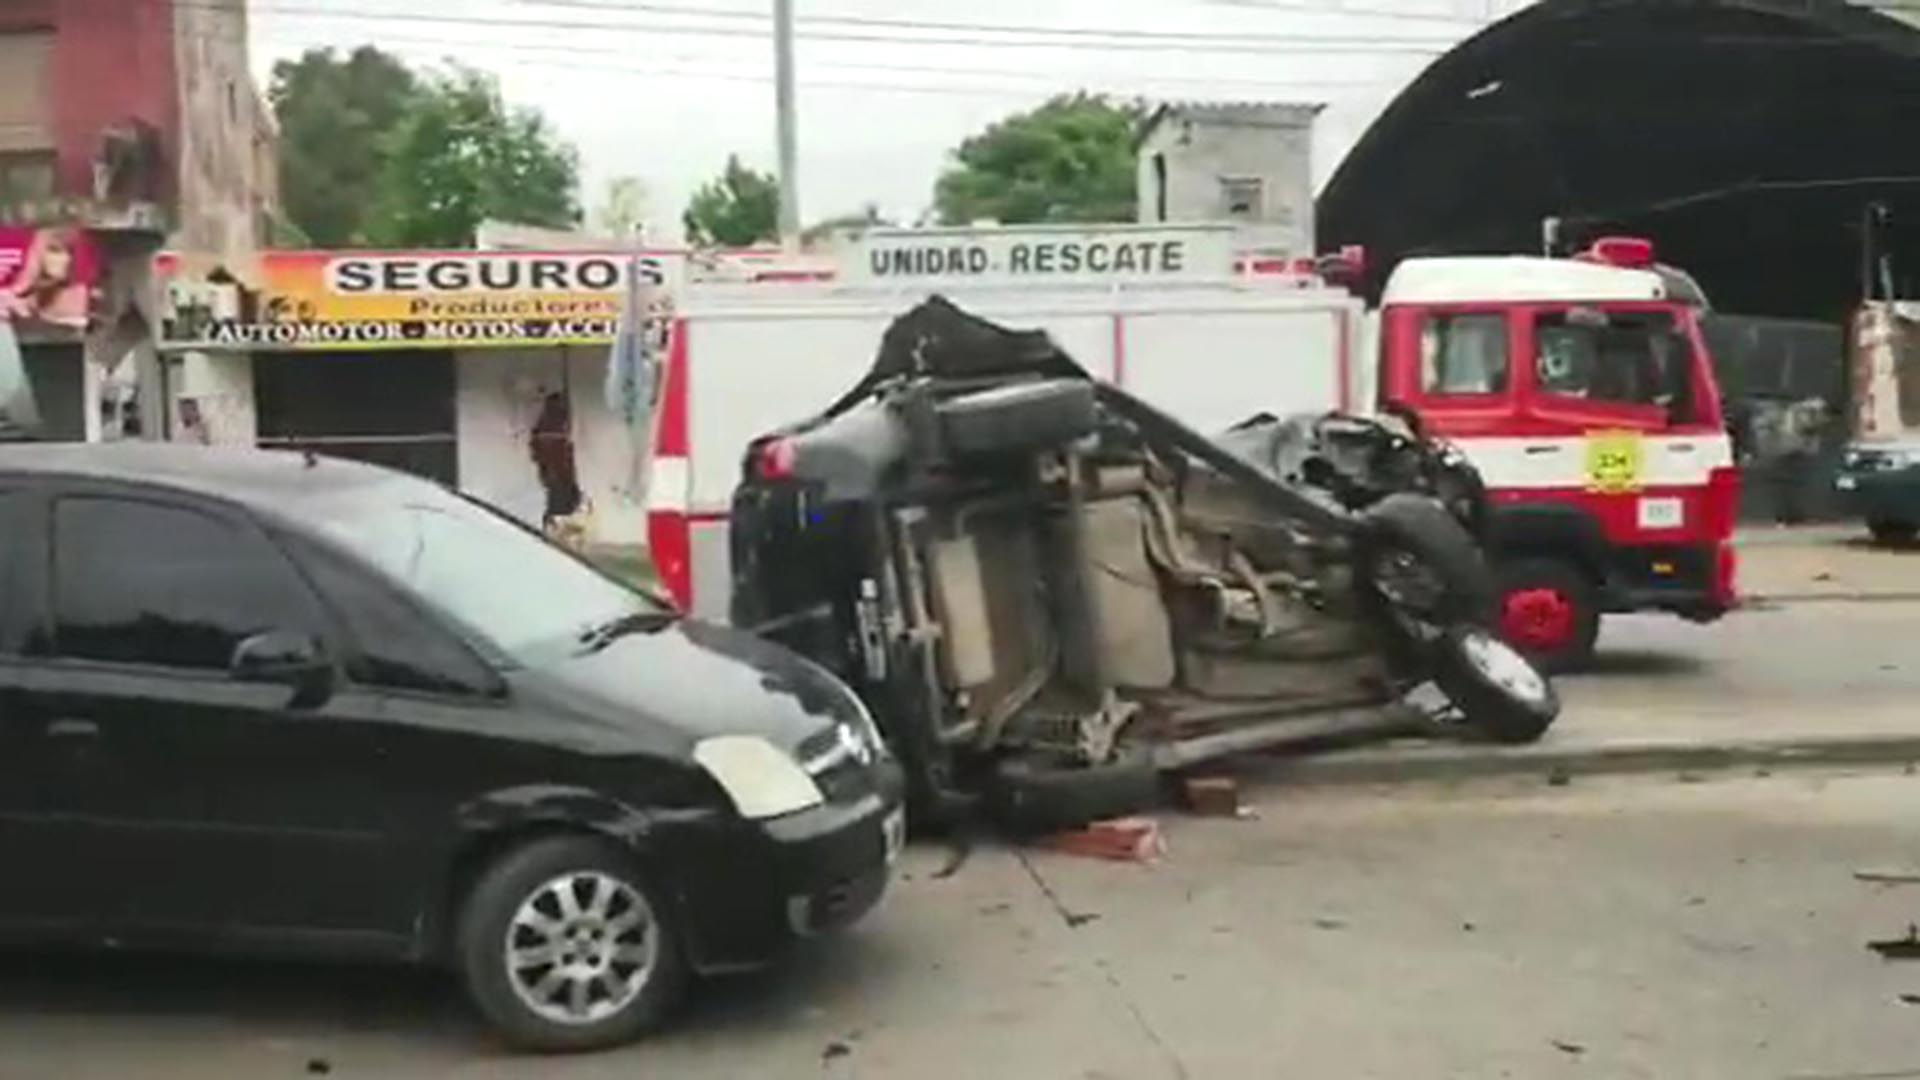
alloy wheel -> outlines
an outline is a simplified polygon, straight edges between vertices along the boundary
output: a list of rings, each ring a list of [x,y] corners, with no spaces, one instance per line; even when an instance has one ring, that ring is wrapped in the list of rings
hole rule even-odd
[[[585,870],[556,876],[533,890],[515,912],[505,934],[503,957],[510,985],[522,1002],[542,1019],[573,1026],[593,1024],[626,1009],[643,991],[660,961],[661,935],[658,920],[644,895],[632,885],[606,873]]]

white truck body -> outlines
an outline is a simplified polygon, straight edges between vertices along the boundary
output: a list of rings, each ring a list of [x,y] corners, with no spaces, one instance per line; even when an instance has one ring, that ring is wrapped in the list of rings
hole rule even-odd
[[[1372,324],[1361,301],[1344,290],[1280,279],[1249,278],[1211,283],[1134,285],[1061,284],[1027,288],[1001,284],[909,289],[843,285],[690,288],[681,312],[662,390],[649,495],[649,544],[664,581],[701,616],[724,618],[730,582],[726,516],[746,448],[753,438],[822,410],[865,374],[892,319],[936,291],[973,313],[1012,327],[1044,329],[1085,369],[1136,394],[1203,433],[1219,430],[1259,412],[1288,413],[1364,407],[1374,393],[1371,366],[1357,360],[1372,355]]]

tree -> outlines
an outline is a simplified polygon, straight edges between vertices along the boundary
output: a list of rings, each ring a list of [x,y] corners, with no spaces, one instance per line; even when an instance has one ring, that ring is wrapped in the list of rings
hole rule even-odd
[[[652,194],[643,180],[630,176],[622,176],[609,179],[600,203],[593,212],[592,225],[595,231],[602,235],[623,240],[631,239],[636,229],[646,226]]]
[[[1005,223],[1133,221],[1136,213],[1133,138],[1143,110],[1137,103],[1116,104],[1101,96],[1080,93],[1058,96],[1034,110],[1013,115],[964,140],[954,153],[954,163],[939,177],[935,187],[935,205],[944,224],[962,224],[985,218]]]
[[[364,232],[364,241],[377,246],[464,246],[472,243],[477,225],[489,219],[553,228],[571,228],[579,223],[577,152],[557,137],[537,110],[506,107],[494,78],[457,65],[450,73],[425,79],[420,96],[381,145],[385,158]]]
[[[730,155],[722,176],[703,185],[694,192],[683,215],[683,221],[689,242],[701,246],[743,247],[778,237],[779,185],[771,174],[758,172],[743,165],[736,155]]]
[[[343,59],[331,49],[310,49],[295,60],[281,60],[273,68],[269,94],[279,129],[280,181],[285,212],[295,232],[314,245],[331,247],[360,243],[367,208],[372,204],[382,162],[380,147],[421,96],[417,78],[400,60],[371,46],[362,46]]]

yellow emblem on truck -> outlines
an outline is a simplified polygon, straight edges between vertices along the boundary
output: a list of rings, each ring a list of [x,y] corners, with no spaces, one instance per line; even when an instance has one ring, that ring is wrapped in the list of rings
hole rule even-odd
[[[1587,439],[1585,464],[1587,489],[1594,492],[1617,493],[1637,490],[1642,486],[1643,440],[1639,433],[1630,431],[1608,431],[1591,433]]]

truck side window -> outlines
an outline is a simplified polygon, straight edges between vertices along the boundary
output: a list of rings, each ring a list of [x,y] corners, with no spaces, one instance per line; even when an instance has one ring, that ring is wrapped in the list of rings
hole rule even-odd
[[[1663,312],[1600,312],[1588,308],[1542,313],[1535,320],[1535,378],[1540,392],[1601,403],[1670,408],[1684,407],[1689,374],[1685,340],[1676,332],[1671,315]]]
[[[1509,357],[1506,315],[1497,313],[1430,314],[1424,322],[1421,334],[1421,390],[1429,396],[1501,394],[1509,386]]]

